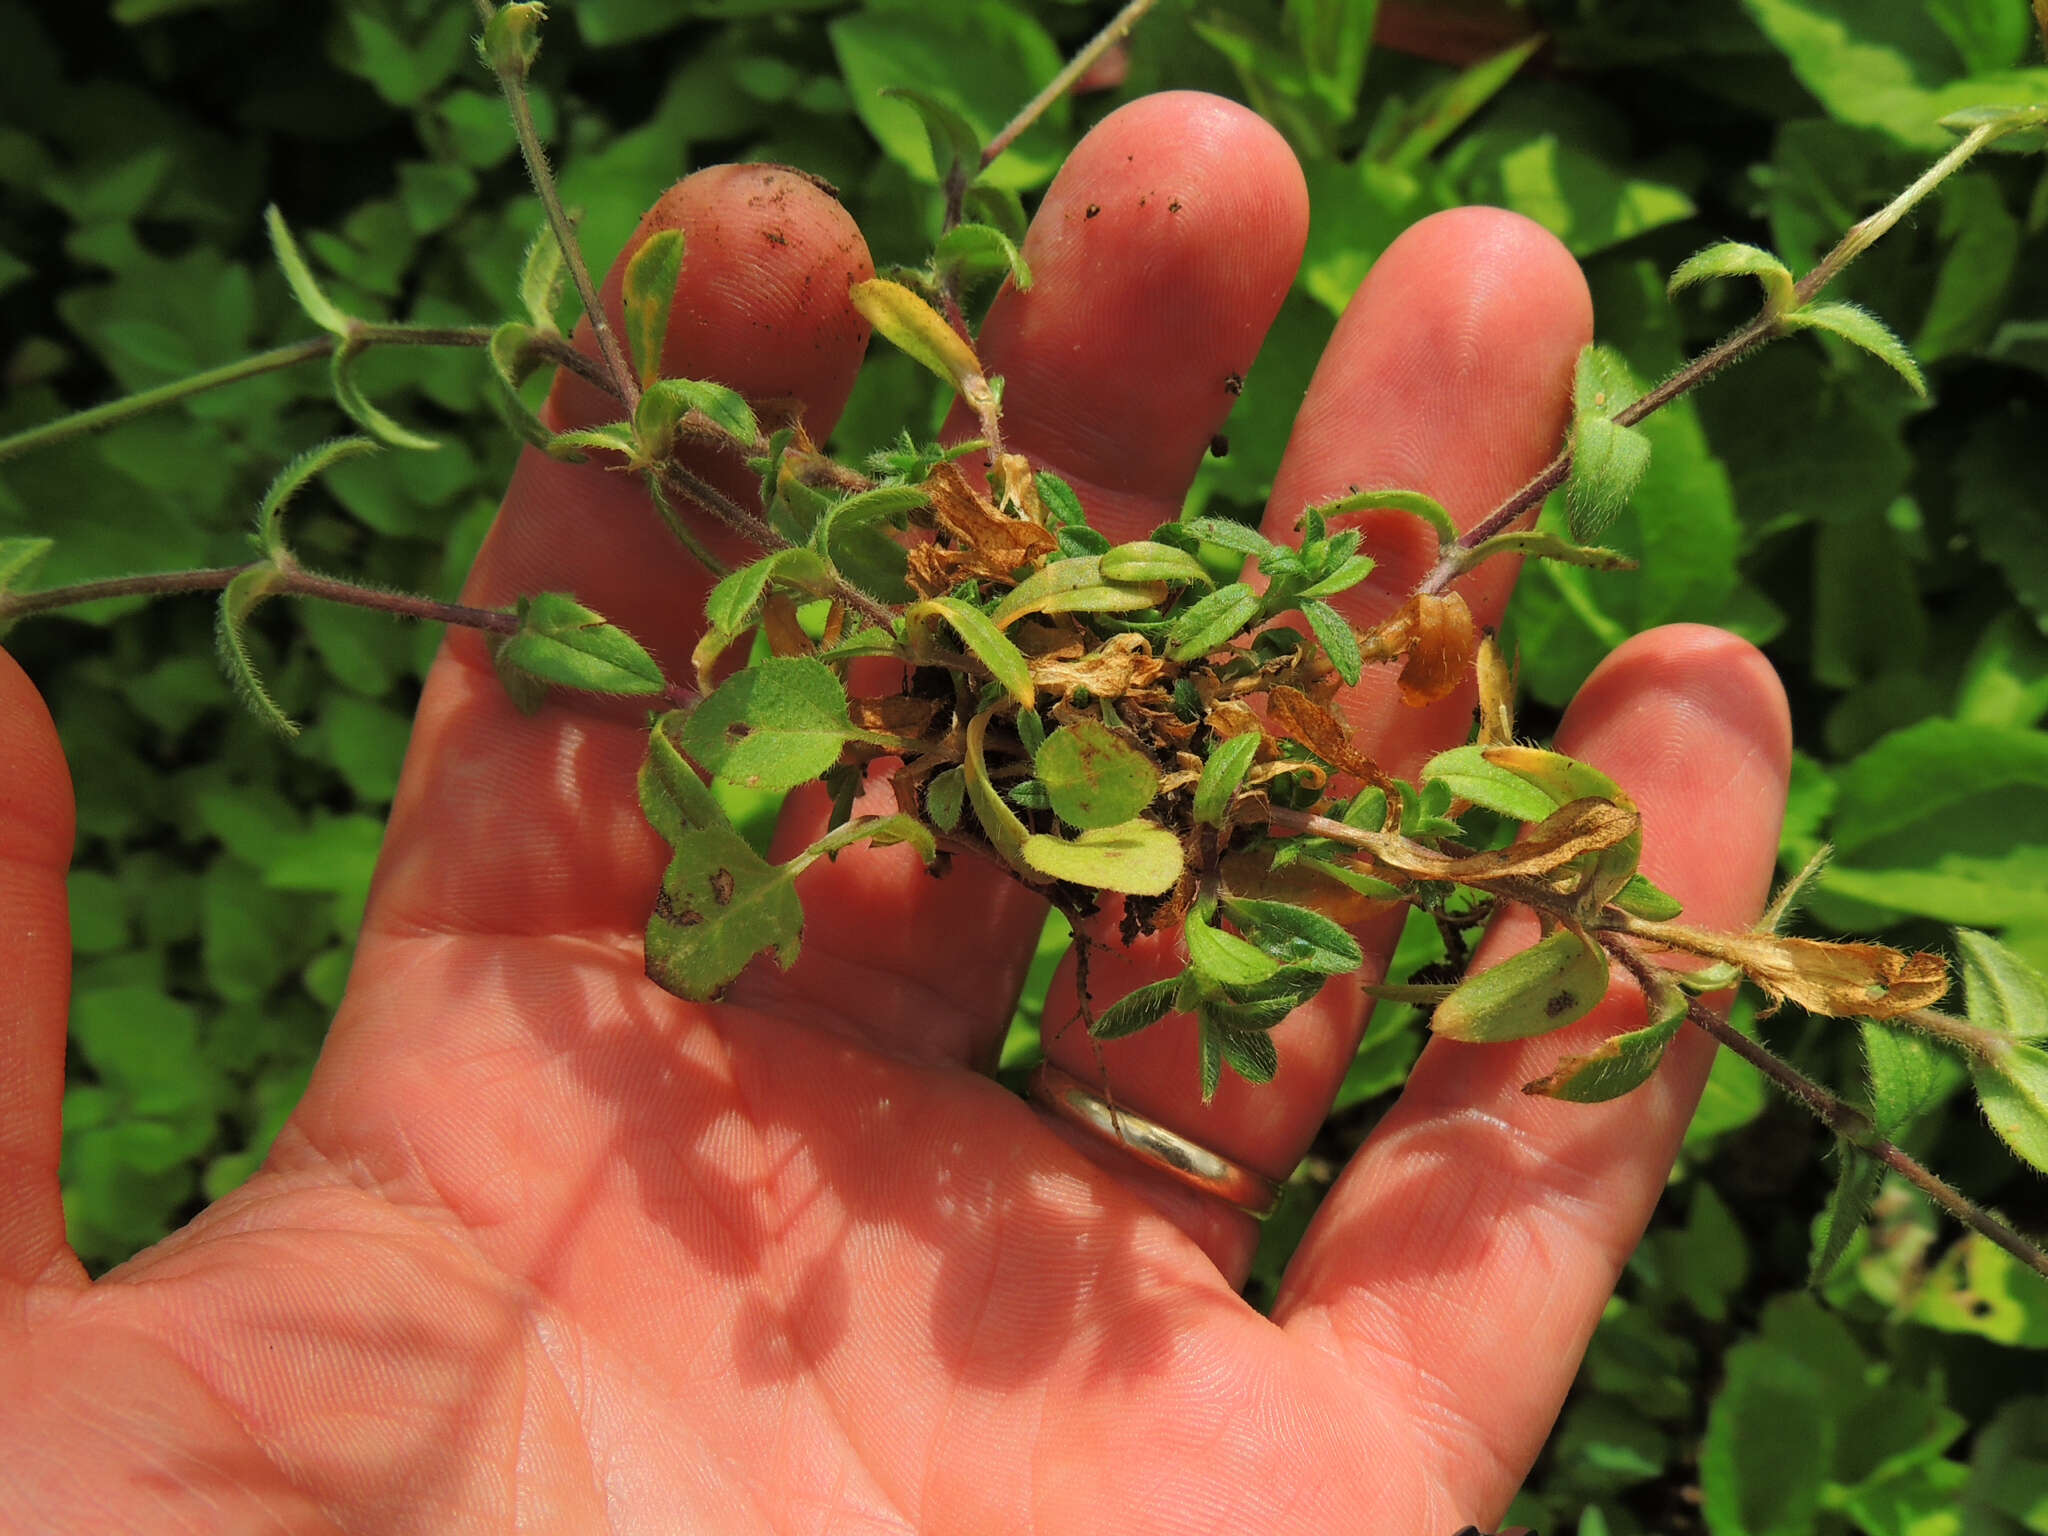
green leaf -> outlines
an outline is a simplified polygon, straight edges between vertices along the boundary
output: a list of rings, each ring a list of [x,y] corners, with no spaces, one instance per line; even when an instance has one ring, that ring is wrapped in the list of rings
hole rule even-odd
[[[1625,1095],[1648,1081],[1686,1020],[1687,998],[1679,988],[1667,982],[1652,995],[1649,1022],[1642,1028],[1611,1037],[1591,1052],[1562,1058],[1547,1076],[1526,1085],[1523,1092],[1578,1103],[1604,1102]]]
[[[1371,558],[1361,555],[1352,555],[1345,558],[1335,570],[1297,591],[1294,596],[1297,601],[1326,599],[1353,587],[1370,575],[1376,564]]]
[[[714,795],[685,757],[681,737],[689,719],[686,710],[665,712],[656,723],[637,778],[637,789],[642,811],[651,826],[673,847],[688,828],[730,828],[729,819]]]
[[[812,550],[784,548],[729,573],[715,585],[706,600],[706,617],[712,628],[734,635],[754,620],[765,592],[771,584],[780,583],[813,595],[822,595],[829,585],[830,574],[822,558]]]
[[[370,436],[386,446],[424,451],[437,449],[441,446],[437,440],[411,431],[370,403],[363,394],[355,376],[359,361],[371,345],[358,336],[343,340],[332,355],[331,384],[338,403]]]
[[[1939,1263],[1918,1277],[1917,1295],[1902,1299],[1909,1307],[1906,1320],[1945,1332],[1973,1336],[2034,1351],[2048,1348],[2048,1281],[1985,1237],[1969,1232],[1953,1245]],[[2042,1450],[2048,1453],[2048,1438],[2043,1439]]]
[[[1420,169],[1428,157],[1502,89],[1547,39],[1537,33],[1473,64],[1424,95],[1404,121],[1402,135],[1375,158],[1389,167],[1413,172]]]
[[[967,796],[992,847],[1014,868],[1028,875],[1037,873],[1024,859],[1023,848],[1032,834],[993,786],[987,771],[984,754],[984,741],[992,710],[983,710],[971,720],[966,733],[964,770]]]
[[[1136,541],[1113,546],[1099,557],[1099,571],[1106,580],[1130,583],[1166,582],[1211,587],[1213,581],[1197,559],[1185,550],[1172,545],[1150,541]]]
[[[906,610],[906,619],[915,626],[933,619],[943,620],[1021,709],[1029,709],[1035,706],[1035,690],[1025,656],[988,615],[955,598],[934,598],[918,603]]]
[[[1440,753],[1423,766],[1420,777],[1425,784],[1433,781],[1445,783],[1454,797],[1522,822],[1537,823],[1551,815],[1560,805],[1552,796],[1515,773],[1485,760],[1485,748],[1475,743]]]
[[[1008,277],[1018,291],[1028,291],[1032,284],[1032,272],[1018,248],[1008,235],[984,223],[963,223],[944,233],[936,244],[932,267],[942,280],[949,276],[963,288],[992,277]]]
[[[1035,754],[1035,774],[1049,795],[1053,811],[1068,825],[1081,829],[1106,828],[1130,821],[1149,806],[1158,793],[1159,781],[1154,763],[1141,751],[1098,722],[1080,719],[1053,732]]]
[[[1637,561],[1612,549],[1575,544],[1544,528],[1499,533],[1466,550],[1459,562],[1460,573],[1467,571],[1498,555],[1509,554],[1607,571],[1626,571],[1637,569]]]
[[[1199,825],[1223,826],[1229,804],[1243,781],[1263,741],[1259,731],[1247,731],[1225,740],[1211,749],[1197,785],[1193,805],[1193,818]]]
[[[1837,1138],[1834,1150],[1839,1166],[1829,1202],[1815,1221],[1808,1279],[1808,1288],[1819,1293],[1833,1276],[1864,1223],[1883,1182],[1884,1167],[1845,1140]]]
[[[506,425],[520,438],[546,450],[552,448],[554,435],[519,394],[520,386],[538,363],[538,351],[531,345],[535,334],[530,326],[510,320],[495,328],[487,350],[492,366],[489,383],[491,402]],[[581,461],[580,453],[569,461]]]
[[[936,175],[941,186],[964,188],[979,170],[982,148],[980,136],[954,106],[927,93],[902,86],[889,86],[877,93],[883,98],[903,101],[916,112],[926,131]]]
[[[1241,1077],[1254,1084],[1269,1084],[1278,1073],[1277,1049],[1270,1035],[1260,1030],[1218,1030],[1218,1040],[1224,1061]]]
[[[2015,1043],[1993,1055],[1972,1063],[1971,1075],[1988,1122],[2009,1147],[2036,1169],[2048,1174],[2048,1051],[2036,1045]]]
[[[1027,835],[1020,847],[1020,857],[1028,868],[1042,877],[1133,895],[1160,896],[1173,889],[1181,876],[1183,857],[1180,840],[1169,830],[1144,820],[1132,820],[1117,825],[1084,830],[1071,840],[1039,834]]]
[[[952,767],[935,774],[927,781],[925,793],[925,810],[931,822],[942,831],[951,832],[960,825],[966,787],[966,777],[962,768]]]
[[[1319,505],[1316,509],[1327,521],[1341,515],[1363,510],[1397,510],[1422,518],[1436,532],[1440,549],[1457,541],[1458,531],[1448,511],[1435,499],[1414,491],[1394,489],[1382,489],[1374,491],[1355,492],[1332,502]]]
[[[1953,1056],[1937,1043],[1916,1031],[1866,1019],[1859,1021],[1869,1087],[1872,1116],[1880,1132],[1893,1140],[1925,1113],[1934,1108],[1961,1080],[1961,1069]]]
[[[353,321],[324,294],[277,207],[273,204],[266,208],[266,222],[274,255],[299,306],[321,328],[346,341]]]
[[[1225,987],[1251,987],[1272,979],[1279,973],[1279,963],[1246,939],[1224,932],[1209,921],[1210,907],[1203,905],[1191,913],[1185,927],[1185,938],[1193,970],[1209,985]]]
[[[567,268],[563,250],[550,225],[544,223],[529,242],[522,265],[519,289],[521,302],[535,330],[545,332],[558,329],[556,315],[565,281]]]
[[[1174,1011],[1174,1000],[1182,979],[1177,975],[1136,988],[1095,1017],[1090,1032],[1094,1038],[1102,1040],[1122,1038],[1140,1031],[1161,1020]]]
[[[650,235],[627,263],[622,280],[623,321],[630,353],[643,390],[650,389],[661,376],[669,320],[685,252],[685,239],[682,230],[670,227]],[[749,431],[746,441],[751,443],[755,434]]]
[[[828,666],[810,657],[770,657],[733,675],[693,709],[681,733],[682,746],[693,759],[722,781],[750,788],[782,792],[815,778],[837,762],[843,745],[859,735],[849,724],[846,691]]]
[[[1667,294],[1674,296],[1686,287],[1718,278],[1747,275],[1756,277],[1764,288],[1767,309],[1775,313],[1792,308],[1794,281],[1790,269],[1774,253],[1741,242],[1725,241],[1704,248],[1690,257],[1673,272],[1667,284]]]
[[[1986,935],[1961,928],[1955,933],[1965,979],[1969,1021],[1974,1025],[2018,1040],[2033,1041],[2048,1039],[2048,979],[2014,951]]]
[[[635,412],[634,425],[644,451],[653,459],[664,456],[672,445],[677,424],[693,411],[743,448],[752,449],[760,437],[758,419],[749,404],[737,391],[710,381],[667,379],[649,383]]]
[[[691,1001],[714,999],[759,954],[769,954],[786,970],[798,957],[802,927],[802,909],[792,883],[727,826],[691,827],[682,831],[647,926],[645,946],[647,976],[667,991]]]
[[[298,735],[300,727],[280,710],[265,688],[248,649],[244,631],[251,612],[278,588],[283,574],[266,561],[240,572],[223,591],[217,608],[216,645],[225,670],[238,695],[261,721],[287,739]]]
[[[1609,973],[1607,957],[1597,944],[1571,928],[1560,928],[1539,942],[1466,980],[1438,1006],[1431,1018],[1431,1030],[1444,1037],[1469,1042],[1487,1042],[1525,1038],[1555,1030],[1584,1017],[1606,994]]]
[[[589,428],[573,429],[551,435],[545,447],[552,456],[570,462],[580,462],[583,454],[578,450],[591,449],[620,454],[630,459],[638,453],[641,444],[630,423],[620,422]]]
[[[1326,602],[1311,600],[1303,602],[1301,610],[1315,636],[1342,680],[1348,685],[1356,686],[1362,674],[1363,658],[1356,633],[1339,611]]]
[[[1198,1044],[1199,1062],[1199,1074],[1202,1102],[1206,1104],[1212,1101],[1220,1083],[1222,1059],[1222,1031],[1204,1014],[1199,1016]]]
[[[1567,488],[1567,505],[1573,537],[1587,540],[1614,521],[1626,505],[1649,465],[1650,441],[1633,428],[1619,426],[1604,416],[1586,415],[1576,419],[1573,432],[1573,456]]]
[[[988,615],[999,630],[1021,618],[1042,613],[1133,612],[1157,606],[1165,597],[1167,588],[1163,582],[1128,584],[1109,580],[1102,575],[1099,556],[1085,556],[1051,562],[1015,587]],[[1040,475],[1041,492],[1047,477]]]
[[[1834,1419],[1823,1380],[1804,1362],[1759,1340],[1737,1345],[1725,1357],[1725,1379],[1711,1407],[1700,1455],[1700,1477],[1709,1529],[1730,1536],[1802,1536],[1813,1530],[1833,1446]]]
[[[1654,921],[1668,921],[1681,915],[1683,908],[1681,901],[1662,890],[1640,874],[1635,874],[1612,899],[1611,903],[1634,916]]]
[[[378,445],[368,437],[352,436],[328,441],[298,454],[272,481],[263,498],[257,515],[255,541],[268,559],[276,560],[284,550],[281,523],[282,511],[304,486],[336,464],[357,456],[377,451]],[[0,557],[0,592],[4,592],[7,574],[4,559]]]
[[[1197,660],[1222,647],[1260,617],[1262,598],[1247,583],[1234,582],[1205,595],[1175,615],[1168,629],[1169,657],[1183,663]]]
[[[1363,952],[1355,939],[1332,919],[1306,908],[1274,901],[1225,897],[1222,905],[1232,920],[1253,943],[1278,962],[1327,975],[1345,975],[1363,965]]]
[[[1262,558],[1280,547],[1253,528],[1230,519],[1214,517],[1198,517],[1188,521],[1185,526],[1204,542],[1215,544],[1253,558]]]
[[[1925,379],[1911,353],[1900,339],[1876,316],[1856,305],[1844,302],[1810,304],[1786,314],[1782,322],[1792,329],[1818,329],[1837,336],[1874,355],[1898,372],[1917,395],[1926,396]]]
[[[565,594],[543,593],[521,599],[516,610],[521,627],[507,638],[500,653],[503,663],[543,682],[593,692],[628,696],[660,693],[667,685],[659,667],[636,639]]]

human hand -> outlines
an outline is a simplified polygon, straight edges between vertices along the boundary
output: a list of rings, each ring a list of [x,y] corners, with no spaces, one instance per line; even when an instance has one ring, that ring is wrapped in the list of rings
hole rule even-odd
[[[1330,1193],[1267,1319],[1239,1300],[1255,1224],[1044,1117],[982,1076],[1012,1010],[1044,908],[1000,871],[964,860],[933,881],[907,849],[855,850],[803,877],[809,926],[794,970],[755,966],[718,1007],[684,1005],[643,979],[640,934],[666,855],[634,801],[645,727],[619,708],[555,702],[531,720],[514,712],[473,635],[452,635],[428,683],[349,988],[307,1095],[260,1174],[169,1240],[91,1286],[66,1247],[56,1182],[66,991],[63,869],[72,843],[68,785],[49,720],[18,670],[0,666],[0,917],[13,951],[0,1012],[0,1436],[10,1448],[0,1523],[27,1528],[671,1529],[1448,1531],[1497,1519],[1540,1445],[1674,1156],[1712,1047],[1687,1034],[1650,1085],[1609,1106],[1559,1105],[1518,1091],[1561,1055],[1641,1020],[1625,987],[1570,1032],[1513,1046],[1430,1045],[1396,1108]],[[1170,94],[1124,108],[1089,136],[1047,196],[1027,249],[1039,282],[997,303],[980,350],[1005,378],[1009,441],[1070,480],[1112,539],[1169,520],[1295,272],[1308,216],[1300,171],[1273,130],[1227,102]],[[1301,413],[1268,513],[1277,537],[1303,505],[1358,484],[1421,488],[1469,524],[1554,450],[1590,314],[1578,271],[1552,239],[1513,215],[1470,209],[1425,221],[1387,252],[1340,323]],[[1619,647],[1567,714],[1559,746],[1614,775],[1643,810],[1647,873],[1708,927],[1751,921],[1772,871],[1790,747],[1783,700],[1763,658],[1725,634],[1673,628]],[[692,177],[649,216],[689,232],[668,371],[800,399],[821,438],[847,397],[867,335],[843,295],[871,264],[845,212],[799,175],[747,166]],[[470,583],[471,603],[571,589],[681,671],[699,627],[706,580],[681,558],[629,479],[527,453]],[[1267,1176],[1284,1177],[1318,1128],[1363,1027],[1363,998],[1335,985],[1278,1031],[1280,1077],[1199,1103],[1191,1034],[1171,1022],[1103,1049],[1116,1100]],[[1397,774],[1466,733],[1469,697],[1408,711],[1382,668],[1346,701],[1358,733]],[[1354,623],[1390,612],[1429,560],[1419,524],[1367,517],[1376,574],[1346,598]],[[1092,991],[1108,1000],[1169,964],[1163,939],[1095,958]],[[1513,574],[1495,560],[1463,585],[1481,624],[1496,622]],[[1070,1072],[1101,1077],[1077,1029],[1048,1042]],[[569,379],[556,410],[601,420],[600,399]],[[787,813],[789,845],[824,815],[812,794]],[[704,471],[737,495],[751,478],[729,460]],[[1393,942],[1385,925],[1360,934],[1376,968]],[[1483,959],[1530,937],[1515,928],[1490,937]],[[1072,1011],[1064,978],[1046,1017]]]

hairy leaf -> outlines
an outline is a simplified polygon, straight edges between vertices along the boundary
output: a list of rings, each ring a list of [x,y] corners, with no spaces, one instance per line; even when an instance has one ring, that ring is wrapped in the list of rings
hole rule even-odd
[[[224,669],[239,695],[261,721],[287,739],[298,735],[300,727],[279,709],[264,686],[250,654],[244,631],[251,612],[276,590],[282,578],[277,568],[267,562],[249,567],[234,578],[223,591],[217,607],[216,644]]]
[[[1969,1020],[1973,1025],[2024,1041],[2048,1040],[2048,979],[2007,946],[1981,933],[1960,928],[1955,935],[1965,978]]]
[[[730,677],[692,711],[681,736],[685,750],[716,777],[733,784],[772,791],[788,790],[819,775],[836,762],[845,743],[859,735],[849,723],[846,691],[829,667],[811,657],[771,657]]]
[[[1193,817],[1199,825],[1222,826],[1229,804],[1244,780],[1263,740],[1261,733],[1255,730],[1231,737],[1212,748],[1197,785],[1193,806]]]
[[[437,440],[411,431],[369,402],[356,379],[356,371],[360,358],[368,351],[368,344],[357,336],[343,340],[333,352],[330,373],[332,387],[338,403],[371,437],[388,446],[421,451],[438,449],[440,444]]]
[[[1604,1102],[1631,1092],[1649,1079],[1686,1020],[1687,998],[1679,988],[1668,982],[1650,997],[1649,1022],[1642,1028],[1609,1038],[1592,1052],[1563,1058],[1549,1074],[1524,1086],[1525,1093],[1582,1103]]]
[[[1191,913],[1185,927],[1185,938],[1192,968],[1211,986],[1250,987],[1269,980],[1278,974],[1281,965],[1258,947],[1245,939],[1221,930],[1210,922],[1210,909],[1205,906]]]
[[[1706,247],[1687,259],[1672,274],[1667,285],[1667,294],[1674,296],[1686,287],[1718,278],[1746,275],[1756,277],[1763,286],[1767,307],[1774,312],[1782,312],[1792,307],[1794,282],[1790,269],[1774,253],[1741,242],[1723,241]]]
[[[877,332],[954,388],[973,409],[980,410],[993,406],[993,397],[979,361],[970,345],[927,303],[908,288],[885,279],[872,279],[853,285],[848,294],[855,307]]]
[[[1470,1042],[1489,1042],[1524,1038],[1556,1030],[1585,1016],[1605,995],[1609,977],[1608,958],[1595,942],[1571,928],[1561,927],[1549,936],[1462,983],[1432,1014],[1430,1028],[1443,1037]]]
[[[1792,328],[1821,330],[1837,336],[1877,357],[1900,374],[1917,395],[1926,396],[1927,390],[1925,380],[1917,363],[1904,343],[1876,316],[1856,305],[1844,302],[1829,302],[1806,305],[1785,315],[1784,323]]]
[[[662,692],[666,684],[661,670],[644,648],[627,633],[564,593],[543,593],[521,599],[516,610],[521,627],[506,639],[499,655],[503,663],[542,681],[571,688],[616,695],[642,695]]]
[[[630,357],[643,390],[649,389],[660,378],[669,321],[685,253],[685,236],[679,228],[667,228],[649,235],[628,261],[622,279],[623,317]]]
[[[1273,900],[1224,897],[1223,907],[1232,920],[1255,945],[1280,963],[1330,975],[1345,975],[1363,965],[1363,952],[1355,939],[1333,920],[1307,908]]]
[[[918,603],[906,611],[906,617],[914,626],[942,619],[1020,707],[1028,710],[1035,705],[1035,690],[1027,660],[990,617],[956,598],[937,598]]]
[[[317,325],[339,338],[347,339],[352,320],[324,294],[277,207],[273,204],[266,208],[266,222],[274,255],[299,306]]]
[[[1020,618],[1043,613],[1133,612],[1157,606],[1166,597],[1167,587],[1163,581],[1125,583],[1108,580],[1101,571],[1099,557],[1089,556],[1052,562],[1017,586],[988,615],[997,628],[1006,628]]]
[[[1161,1020],[1174,1011],[1174,999],[1182,978],[1174,976],[1135,989],[1095,1017],[1090,1032],[1097,1039],[1115,1039],[1134,1034]]]
[[[1424,765],[1419,776],[1423,783],[1443,782],[1455,797],[1521,822],[1540,822],[1556,811],[1557,803],[1551,795],[1505,767],[1486,760],[1486,748],[1476,742],[1441,753]]]
[[[1363,657],[1356,632],[1336,608],[1324,601],[1310,600],[1302,603],[1302,611],[1313,633],[1341,678],[1348,685],[1355,686],[1362,676]]]
[[[378,444],[367,437],[353,436],[327,441],[303,452],[290,461],[271,482],[261,502],[256,519],[255,543],[268,559],[276,560],[284,549],[281,525],[282,511],[304,486],[333,466],[350,458],[377,451]],[[0,592],[4,592],[7,572],[0,563]]]
[[[1082,829],[1106,828],[1130,821],[1149,806],[1159,791],[1157,768],[1146,755],[1098,722],[1082,720],[1054,731],[1034,754],[1036,775],[1047,791],[1053,809],[1067,825]]]
[[[988,775],[984,752],[985,734],[993,711],[984,710],[971,720],[966,733],[964,770],[967,796],[991,845],[1012,867],[1029,876],[1036,873],[1023,857],[1023,846],[1032,834],[995,789]]]
[[[1174,661],[1190,662],[1221,648],[1258,617],[1262,606],[1260,597],[1247,584],[1234,582],[1202,597],[1177,614],[1168,629],[1169,654]]]
[[[1137,541],[1113,546],[1099,557],[1099,570],[1106,580],[1130,583],[1160,582],[1214,586],[1210,576],[1194,556],[1176,546],[1150,541]]]
[[[1032,285],[1032,271],[1016,245],[1007,234],[987,224],[967,222],[945,232],[935,246],[933,264],[942,277],[949,275],[962,285],[970,285],[992,277],[1008,277],[1017,291],[1027,291]]]
[[[1091,828],[1068,840],[1041,834],[1027,835],[1019,850],[1023,863],[1042,877],[1133,895],[1158,896],[1174,889],[1182,871],[1182,849],[1179,839],[1169,830],[1144,820],[1131,820],[1112,826]]]

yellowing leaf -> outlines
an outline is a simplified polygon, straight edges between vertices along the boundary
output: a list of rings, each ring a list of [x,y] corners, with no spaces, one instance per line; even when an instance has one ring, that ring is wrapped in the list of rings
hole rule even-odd
[[[1674,985],[1666,983],[1653,995],[1650,1020],[1643,1028],[1612,1037],[1590,1053],[1563,1058],[1547,1076],[1524,1085],[1525,1093],[1581,1103],[1604,1102],[1631,1092],[1650,1078],[1686,1019],[1687,997]]]
[[[875,278],[853,285],[848,293],[855,308],[877,332],[956,389],[970,406],[979,412],[993,407],[993,396],[978,359],[970,345],[937,312],[912,290],[890,280]]]
[[[1157,896],[1174,889],[1182,870],[1182,849],[1179,839],[1167,829],[1139,819],[1117,825],[1084,830],[1071,840],[1036,834],[1027,836],[1019,850],[1026,866],[1046,878],[1132,895]]]
[[[1610,971],[1605,953],[1581,932],[1566,927],[1463,983],[1433,1012],[1429,1027],[1440,1036],[1468,1042],[1488,1042],[1525,1038],[1558,1029],[1586,1015],[1605,995]]]

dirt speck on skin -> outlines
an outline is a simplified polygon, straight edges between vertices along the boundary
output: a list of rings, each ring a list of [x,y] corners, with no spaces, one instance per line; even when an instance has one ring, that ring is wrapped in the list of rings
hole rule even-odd
[[[1212,437],[1208,446],[1208,451],[1211,456],[1217,458],[1222,458],[1227,456],[1229,452],[1229,440],[1227,436],[1219,433]]]
[[[777,162],[761,162],[758,167],[764,171],[794,177],[811,185],[837,201],[842,200],[837,186],[821,176],[801,168]]]
[[[1100,214],[1101,210],[1100,205],[1095,203],[1090,203],[1085,210],[1084,217],[1088,219],[1094,219]]]
[[[1168,213],[1177,213],[1181,211],[1182,205],[1180,201],[1176,198],[1168,203]]]
[[[786,247],[789,243],[785,234],[780,230],[763,230],[764,239],[770,244],[779,247]]]
[[[1244,378],[1242,374],[1237,372],[1230,372],[1224,382],[1224,391],[1231,396],[1241,395],[1244,383]]]

